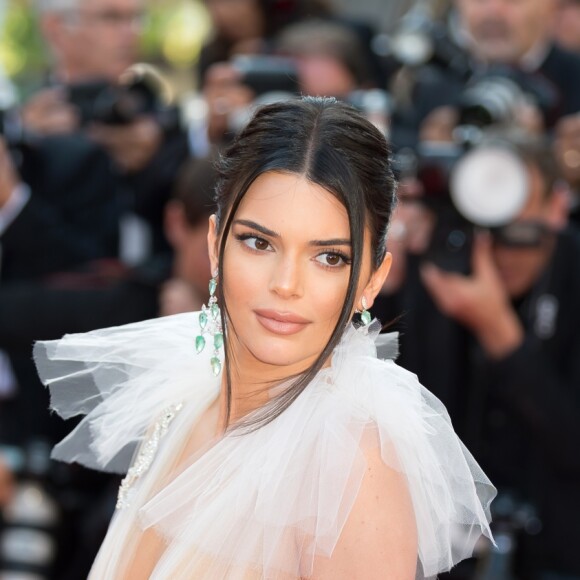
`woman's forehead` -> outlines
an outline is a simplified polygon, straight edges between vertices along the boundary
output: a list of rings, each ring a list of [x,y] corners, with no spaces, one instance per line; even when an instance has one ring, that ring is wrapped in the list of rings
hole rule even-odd
[[[259,222],[280,233],[286,230],[318,231],[320,234],[331,231],[335,234],[348,237],[350,230],[347,210],[335,195],[320,185],[312,182],[302,175],[294,173],[278,172],[268,172],[259,176],[252,184],[244,196],[236,213],[235,219],[246,219]]]

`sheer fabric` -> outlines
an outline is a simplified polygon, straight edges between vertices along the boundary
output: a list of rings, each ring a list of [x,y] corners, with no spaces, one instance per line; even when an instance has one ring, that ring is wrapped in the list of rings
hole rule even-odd
[[[142,554],[150,558],[150,577],[154,580],[202,578],[213,579],[290,579],[311,577],[317,558],[331,557],[362,486],[368,449],[376,449],[385,465],[403,474],[412,504],[417,530],[417,578],[432,578],[469,556],[482,533],[491,539],[489,505],[496,491],[454,432],[444,406],[409,373],[389,360],[378,359],[376,350],[393,352],[394,337],[380,335],[378,322],[363,328],[347,327],[329,366],[321,371],[292,405],[273,422],[249,434],[230,433],[184,457],[185,446],[200,417],[217,399],[221,382],[211,374],[209,350],[196,355],[193,342],[200,329],[196,312],[78,335],[66,335],[62,340],[37,343],[34,354],[41,379],[50,386],[52,407],[64,417],[87,414],[75,431],[55,448],[53,457],[104,470],[126,472],[133,460],[138,466],[147,456],[151,464],[132,481],[125,507],[117,511],[91,573],[91,579],[122,578],[130,563]],[[183,404],[155,445],[151,444],[155,426],[177,404]]]

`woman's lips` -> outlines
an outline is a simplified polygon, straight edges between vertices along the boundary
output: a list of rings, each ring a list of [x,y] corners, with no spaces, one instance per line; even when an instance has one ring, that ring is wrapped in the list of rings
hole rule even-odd
[[[270,310],[259,309],[254,311],[258,320],[263,327],[273,333],[283,335],[292,335],[304,329],[309,323],[311,322],[293,313],[281,312]]]

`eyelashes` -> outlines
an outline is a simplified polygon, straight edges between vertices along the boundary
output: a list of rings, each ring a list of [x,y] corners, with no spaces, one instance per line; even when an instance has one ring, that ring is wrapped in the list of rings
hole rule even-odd
[[[258,236],[251,234],[237,234],[233,236],[245,246],[251,250],[258,252],[273,251],[271,244],[266,240]]]
[[[315,260],[324,267],[332,269],[341,268],[339,267],[350,265],[351,259],[347,255],[342,252],[338,250],[330,250],[320,254],[316,256]],[[327,260],[326,263],[320,259],[323,258]],[[334,260],[338,260],[338,262],[334,262]]]
[[[338,249],[332,248],[316,255],[314,259],[321,267],[330,270],[336,270],[351,264],[352,261],[349,255]],[[246,248],[250,251],[260,254],[267,252],[273,252],[274,248],[267,240],[257,235],[249,233],[242,233],[240,234],[234,234],[234,238],[240,242]]]

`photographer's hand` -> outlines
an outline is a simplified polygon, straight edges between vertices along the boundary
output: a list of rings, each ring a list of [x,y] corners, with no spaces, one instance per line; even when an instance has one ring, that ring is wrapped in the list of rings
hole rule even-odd
[[[77,112],[73,106],[67,101],[65,93],[61,88],[50,88],[42,90],[36,94],[22,107],[20,112],[22,123],[27,130],[42,136],[71,133],[78,129],[79,125],[79,117]]]
[[[432,264],[425,265],[421,272],[423,281],[436,304],[443,313],[469,328],[478,340],[489,357],[499,360],[511,353],[524,341],[524,330],[512,306],[493,259],[489,235],[478,235],[475,240],[472,258],[472,276],[467,276],[443,271]]]
[[[208,109],[208,136],[211,143],[219,143],[228,129],[229,115],[237,109],[244,108],[250,105],[255,97],[253,91],[241,83],[241,75],[230,63],[217,63],[209,68],[205,77],[203,93]]]
[[[0,138],[0,210],[7,204],[20,181],[10,155],[2,138]]]
[[[128,125],[116,126],[96,124],[89,129],[89,135],[107,149],[121,170],[126,173],[135,173],[145,168],[159,149],[163,139],[163,133],[161,127],[155,119],[149,116],[143,116]]]

